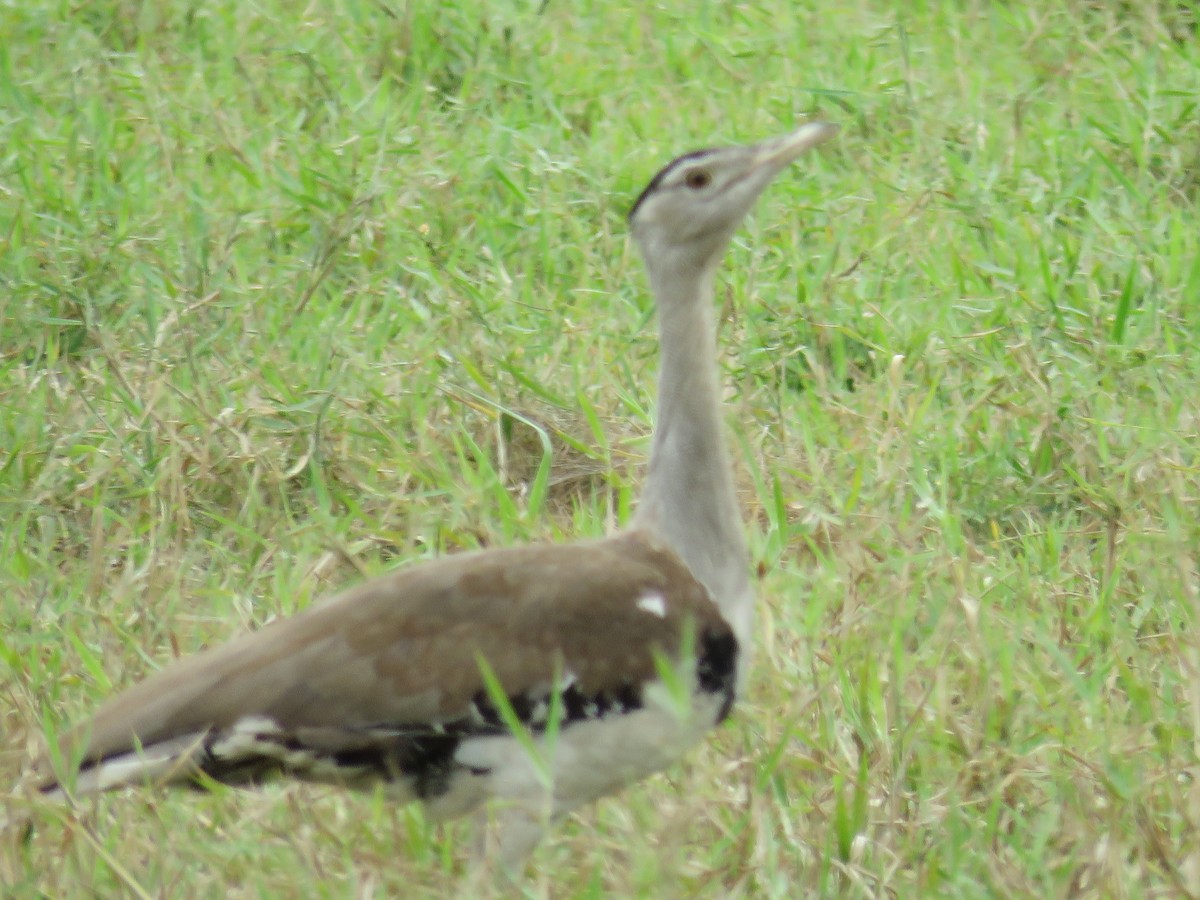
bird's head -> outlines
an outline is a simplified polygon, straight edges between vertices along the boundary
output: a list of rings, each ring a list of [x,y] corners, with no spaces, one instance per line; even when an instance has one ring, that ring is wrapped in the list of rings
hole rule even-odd
[[[833,137],[838,127],[826,122],[811,122],[786,135],[749,146],[736,146],[695,151],[675,159],[657,174],[639,196],[629,214],[630,228],[650,268],[663,263],[672,268],[679,266],[695,269],[712,266],[723,252],[732,235],[759,196],[776,175],[805,152]]]

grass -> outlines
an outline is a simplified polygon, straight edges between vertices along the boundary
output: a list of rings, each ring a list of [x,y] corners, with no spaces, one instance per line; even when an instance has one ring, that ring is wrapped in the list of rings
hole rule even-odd
[[[652,309],[621,217],[644,182],[673,155],[705,144],[767,137],[814,113],[843,123],[841,138],[772,187],[733,247],[719,289],[736,464],[763,598],[753,688],[730,724],[676,769],[581,813],[538,850],[528,892],[556,896],[1200,897],[1200,650],[1197,645],[1200,536],[1200,44],[1195,3],[1050,2],[669,4],[329,3],[37,0],[0,9],[0,16],[0,571],[0,783],[13,785],[38,743],[164,662],[400,563],[477,546],[605,534],[634,504],[654,406]],[[466,825],[437,828],[383,800],[300,787],[253,793],[113,795],[80,816],[47,811],[35,836],[0,842],[0,880],[6,896],[441,896],[458,889],[471,837]]]

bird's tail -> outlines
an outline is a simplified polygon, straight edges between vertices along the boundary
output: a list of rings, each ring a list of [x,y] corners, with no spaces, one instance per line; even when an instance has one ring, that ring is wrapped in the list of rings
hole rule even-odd
[[[197,772],[197,761],[203,750],[204,732],[168,739],[106,758],[83,766],[71,781],[63,785],[56,776],[44,777],[37,789],[45,796],[59,798],[68,796],[79,797],[130,786],[160,785],[193,779]]]
[[[199,733],[163,741],[86,764],[70,776],[57,772],[48,759],[41,760],[10,796],[10,809],[0,813],[0,833],[30,825],[38,807],[47,803],[69,805],[79,798],[129,786],[160,785],[194,779],[198,771],[198,762],[203,750],[204,733]]]

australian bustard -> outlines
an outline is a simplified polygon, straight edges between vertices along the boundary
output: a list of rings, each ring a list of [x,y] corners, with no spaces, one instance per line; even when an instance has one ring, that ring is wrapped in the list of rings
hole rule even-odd
[[[629,224],[646,266],[660,318],[661,366],[657,421],[644,493],[630,527],[607,539],[567,545],[485,550],[418,564],[376,579],[226,644],[170,664],[111,700],[63,739],[58,760],[79,760],[78,772],[54,771],[45,759],[33,769],[37,790],[60,799],[128,785],[214,780],[247,785],[278,774],[351,786],[385,782],[402,801],[421,801],[435,820],[461,815],[496,799],[498,855],[506,869],[519,867],[550,821],[669,765],[727,715],[743,679],[752,633],[753,600],[747,551],[722,434],[712,298],[713,276],[733,233],[769,182],[800,155],[834,135],[834,126],[817,122],[757,145],[695,151],[673,161],[655,176],[630,211]],[[515,716],[545,756],[538,766],[505,724]]]

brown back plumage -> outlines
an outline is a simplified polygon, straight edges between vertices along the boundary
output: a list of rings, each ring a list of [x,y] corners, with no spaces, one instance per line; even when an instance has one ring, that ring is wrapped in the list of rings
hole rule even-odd
[[[726,635],[729,631],[707,593],[673,553],[640,532],[581,544],[491,550],[435,560],[374,580],[219,647],[179,660],[109,701],[91,719],[63,739],[68,753],[85,741],[84,764],[184,736],[229,728],[247,716],[269,719],[285,730],[401,726],[431,727],[463,718],[485,688],[475,654],[484,656],[510,698],[548,689],[556,669],[572,672],[584,696],[602,695],[655,677],[655,651],[674,657],[678,652],[685,619],[693,620],[698,634]],[[637,607],[639,598],[662,597],[662,614]]]

